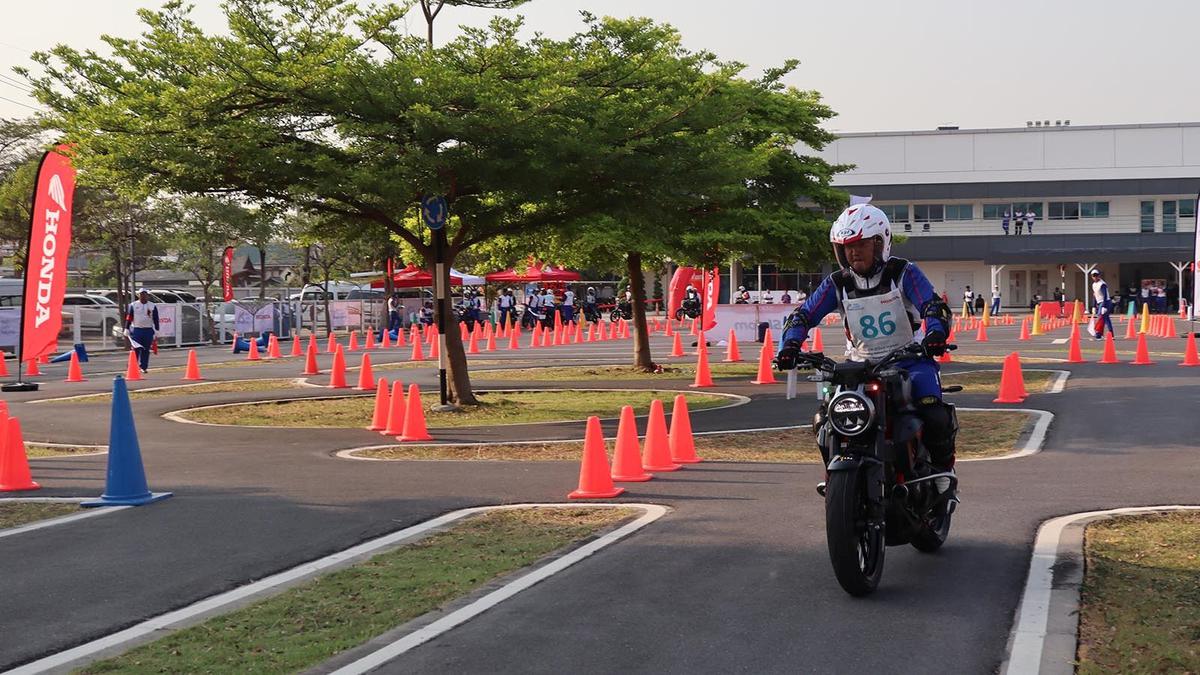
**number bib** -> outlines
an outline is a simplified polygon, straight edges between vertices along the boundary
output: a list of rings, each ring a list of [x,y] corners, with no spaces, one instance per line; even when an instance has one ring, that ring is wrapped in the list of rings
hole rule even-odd
[[[895,287],[890,292],[879,295],[857,298],[842,297],[842,303],[851,340],[851,358],[875,360],[896,349],[912,342],[914,335],[901,290]]]

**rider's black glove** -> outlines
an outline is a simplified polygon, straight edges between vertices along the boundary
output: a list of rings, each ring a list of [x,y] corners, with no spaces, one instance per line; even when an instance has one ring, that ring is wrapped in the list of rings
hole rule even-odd
[[[797,364],[797,356],[802,350],[803,346],[801,342],[793,339],[784,343],[777,355],[775,361],[777,369],[783,371],[791,370],[795,368]]]
[[[932,331],[925,334],[922,344],[929,355],[934,356],[940,356],[946,353],[947,347],[946,336],[938,331]]]

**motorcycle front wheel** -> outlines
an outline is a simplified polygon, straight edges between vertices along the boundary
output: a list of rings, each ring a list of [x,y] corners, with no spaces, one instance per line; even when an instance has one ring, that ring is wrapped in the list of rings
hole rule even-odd
[[[882,576],[885,551],[884,528],[868,527],[864,477],[860,471],[836,471],[831,473],[826,490],[826,525],[828,550],[836,578],[843,589],[852,596],[865,596],[875,590]]]

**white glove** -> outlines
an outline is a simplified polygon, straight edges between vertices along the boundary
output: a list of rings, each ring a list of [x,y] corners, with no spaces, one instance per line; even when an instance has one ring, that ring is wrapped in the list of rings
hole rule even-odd
[[[1102,307],[1100,308],[1100,312],[1103,316],[1103,314],[1107,314],[1109,311],[1107,307]]]

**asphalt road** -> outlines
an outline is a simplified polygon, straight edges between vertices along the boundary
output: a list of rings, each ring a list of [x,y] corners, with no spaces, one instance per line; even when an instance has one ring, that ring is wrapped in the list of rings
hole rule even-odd
[[[1116,506],[1196,502],[1200,459],[1189,441],[1200,428],[1189,415],[1200,392],[1200,369],[1177,368],[1173,356],[1154,366],[1053,365],[1073,372],[1065,393],[1032,395],[1023,405],[1056,413],[1043,453],[1029,458],[960,464],[963,498],[950,541],[940,554],[926,556],[906,547],[889,548],[883,586],[866,600],[847,597],[834,581],[825,550],[822,502],[813,489],[820,472],[816,465],[706,463],[629,488],[627,499],[671,504],[675,510],[656,524],[389,664],[394,672],[608,672],[621,669],[639,672],[834,672],[995,671],[1002,659],[1037,523],[1056,514]],[[455,508],[492,503],[559,500],[574,486],[577,466],[568,462],[361,462],[331,458],[336,449],[380,442],[379,434],[353,430],[260,430],[182,425],[159,417],[168,410],[207,403],[269,397],[258,393],[179,396],[135,402],[138,428],[152,489],[176,492],[172,500],[5,539],[0,549],[0,667],[11,666],[78,644],[249,581]],[[24,395],[8,399],[30,439],[105,443],[108,409],[100,404],[28,404]],[[732,410],[692,413],[696,430],[804,423],[813,402],[784,402],[782,384],[757,388],[738,378],[718,382],[718,390],[752,396],[752,403]],[[104,458],[34,460],[34,475],[46,488],[36,495],[98,495],[104,480]],[[963,354],[1002,354],[1016,348],[1046,356],[1066,355],[1057,334],[1018,344],[1013,329],[993,329],[987,345],[960,339]],[[516,360],[626,359],[631,346],[626,342],[516,352]],[[293,360],[247,368],[210,368],[206,378],[297,376],[301,364]],[[505,427],[504,437],[578,437],[582,424]],[[86,384],[49,382],[38,398],[106,390],[111,380],[96,375]],[[95,358],[86,373],[124,369],[118,356]],[[387,372],[432,386],[435,370]],[[176,383],[180,374],[152,372],[146,386]],[[955,396],[961,405],[989,405],[990,396]],[[1181,351],[1182,341],[1154,341],[1151,348]],[[209,351],[204,363],[229,359],[225,352]],[[452,438],[480,438],[483,432],[462,429]],[[404,360],[406,350],[373,360]],[[327,395],[326,389],[285,395]]]

